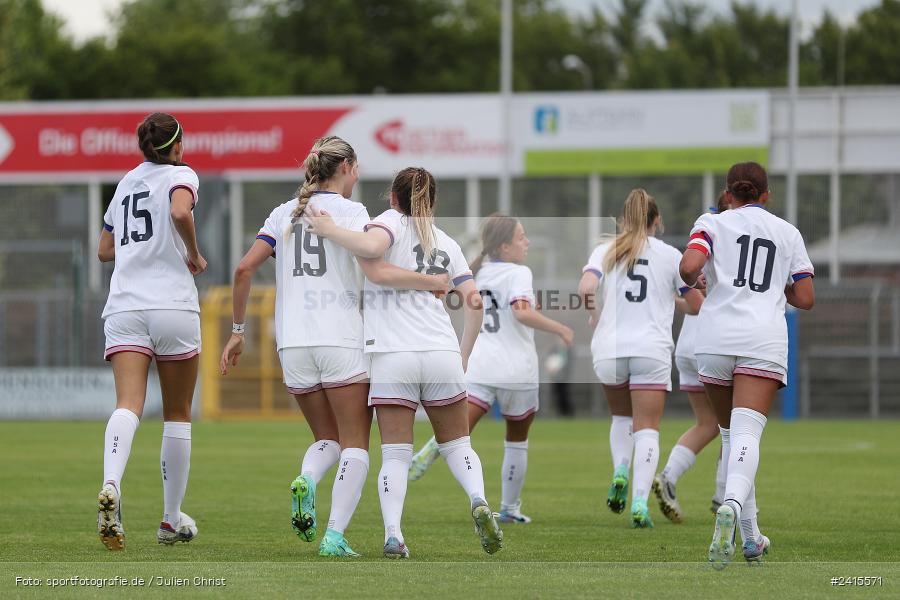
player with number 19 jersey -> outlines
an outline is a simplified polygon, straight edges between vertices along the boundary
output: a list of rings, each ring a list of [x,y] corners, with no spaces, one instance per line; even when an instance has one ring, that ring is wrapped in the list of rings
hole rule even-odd
[[[257,238],[269,243],[276,255],[276,301],[275,324],[277,349],[320,346],[363,349],[363,325],[359,301],[364,278],[355,257],[346,249],[331,241],[307,232],[302,219],[293,224],[292,214],[299,202],[295,198],[274,209],[259,232]],[[306,209],[315,208],[327,211],[339,226],[360,232],[370,219],[365,207],[334,192],[314,192]]]
[[[717,215],[703,215],[695,222],[688,247],[703,252],[710,258],[704,271],[707,279],[708,294],[699,314],[695,354],[738,356],[767,361],[787,369],[787,330],[784,315],[786,303],[785,287],[803,278],[812,276],[814,272],[801,235],[795,226],[769,212],[759,204],[749,204]]]

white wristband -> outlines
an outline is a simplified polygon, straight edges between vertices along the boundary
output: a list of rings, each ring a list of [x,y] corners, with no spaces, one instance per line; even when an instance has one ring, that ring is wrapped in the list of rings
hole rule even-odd
[[[232,328],[232,333],[235,334],[240,335],[244,335],[245,329],[245,324],[243,323],[237,324],[239,323],[233,323]]]

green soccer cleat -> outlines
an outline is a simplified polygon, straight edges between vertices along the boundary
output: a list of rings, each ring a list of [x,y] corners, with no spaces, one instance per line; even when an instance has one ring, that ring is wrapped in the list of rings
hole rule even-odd
[[[300,475],[291,484],[292,515],[291,520],[292,527],[299,537],[308,542],[314,541],[317,532],[316,525],[315,495],[316,491],[316,483],[309,475]]]
[[[633,501],[631,508],[632,524],[632,528],[653,528],[653,523],[650,517],[646,499],[639,499]]]
[[[735,534],[736,514],[733,508],[727,504],[723,504],[717,511],[713,538],[708,551],[708,560],[716,570],[724,569],[730,562],[735,551]]]
[[[423,477],[428,468],[431,466],[440,455],[437,443],[433,436],[413,458],[408,471],[408,479],[411,481],[416,481]]]
[[[121,499],[118,491],[112,483],[105,483],[98,495],[98,534],[102,543],[111,551],[124,550],[125,531],[121,521]]]
[[[607,506],[615,513],[623,513],[627,501],[628,495],[629,476],[628,467],[621,465],[615,469],[612,481],[608,491]]]
[[[344,557],[360,557],[361,555],[352,550],[347,541],[342,534],[331,529],[327,529],[320,543],[319,552],[319,556]]]
[[[486,553],[493,554],[502,549],[503,534],[493,513],[483,499],[476,497],[472,503],[472,515],[475,525],[476,531],[480,538],[482,546]]]

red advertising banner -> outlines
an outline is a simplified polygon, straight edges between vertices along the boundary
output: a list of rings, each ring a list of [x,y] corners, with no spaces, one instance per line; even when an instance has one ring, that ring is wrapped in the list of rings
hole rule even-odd
[[[5,112],[0,107],[0,176],[7,174],[86,172],[118,172],[130,170],[142,159],[137,143],[136,128],[149,111],[137,111],[130,107],[120,112],[23,111]],[[230,108],[171,110],[184,127],[185,162],[199,172],[220,172],[224,170],[273,170],[298,168],[305,158],[314,139],[326,134],[341,117],[352,111],[354,107],[325,106],[309,108],[235,110]]]

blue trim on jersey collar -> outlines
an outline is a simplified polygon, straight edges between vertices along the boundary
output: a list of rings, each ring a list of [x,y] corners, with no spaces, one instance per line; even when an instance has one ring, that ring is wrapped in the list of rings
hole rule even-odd
[[[316,190],[311,193],[311,195],[326,194],[342,195],[340,193],[332,191],[324,190]]]
[[[765,208],[762,204],[758,203],[751,203],[738,207],[737,208],[737,209],[748,208],[752,207],[765,209]]]

